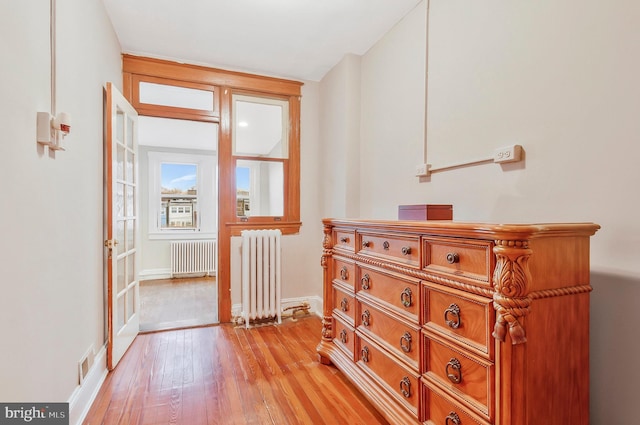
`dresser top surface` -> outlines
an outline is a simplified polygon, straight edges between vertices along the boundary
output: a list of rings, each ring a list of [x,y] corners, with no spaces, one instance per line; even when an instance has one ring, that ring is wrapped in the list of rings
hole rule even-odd
[[[440,220],[410,221],[387,220],[354,219],[324,218],[323,223],[327,226],[352,228],[361,231],[371,230],[376,231],[389,231],[406,232],[422,234],[434,234],[450,236],[463,236],[484,237],[494,239],[512,239],[563,236],[590,236],[594,234],[600,229],[599,225],[591,222],[573,223],[489,223]]]

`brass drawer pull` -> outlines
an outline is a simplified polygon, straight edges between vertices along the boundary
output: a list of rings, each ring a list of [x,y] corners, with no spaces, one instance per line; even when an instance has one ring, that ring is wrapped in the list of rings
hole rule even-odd
[[[411,382],[407,376],[405,376],[400,382],[400,389],[404,397],[409,398],[411,395]]]
[[[362,314],[361,316],[362,322],[363,325],[368,327],[370,324],[370,312],[367,310],[365,310]]]
[[[407,287],[403,291],[400,296],[400,298],[401,302],[404,307],[410,307],[412,304],[412,293],[411,289]]]
[[[369,350],[367,346],[364,346],[361,351],[361,357],[362,361],[366,363],[369,362]]]
[[[364,241],[363,239],[362,243],[362,247],[365,248],[366,248],[370,247],[370,241]]]
[[[349,276],[348,270],[346,266],[343,266],[340,271],[340,276],[342,280],[347,280]]]
[[[461,323],[460,318],[460,310],[459,306],[455,304],[451,304],[448,309],[445,310],[444,315],[444,319],[446,323],[450,328],[455,329],[459,328]]]
[[[341,302],[341,309],[343,312],[347,312],[348,310],[348,299],[345,297],[344,297]]]
[[[347,331],[344,329],[341,330],[339,338],[343,344],[347,342]]]
[[[349,238],[347,237],[341,237],[340,240],[341,243],[347,243],[349,242]]]
[[[403,246],[401,249],[402,254],[406,256],[411,254],[411,250],[412,251],[410,246]]]
[[[459,261],[459,254],[457,253],[448,253],[446,256],[446,261],[450,264],[458,263]]]
[[[462,379],[461,364],[459,360],[453,357],[447,364],[445,368],[445,371],[448,378],[452,383],[456,384],[460,383]]]
[[[390,245],[388,241],[384,241],[383,244],[383,249],[385,250],[389,250]]]
[[[370,287],[370,276],[367,274],[365,274],[361,279],[361,286],[363,290],[368,290]]]
[[[400,346],[403,352],[407,353],[411,352],[412,336],[407,330],[400,339]]]
[[[450,412],[445,421],[445,425],[460,425],[461,423],[461,421],[458,415],[454,412]]]

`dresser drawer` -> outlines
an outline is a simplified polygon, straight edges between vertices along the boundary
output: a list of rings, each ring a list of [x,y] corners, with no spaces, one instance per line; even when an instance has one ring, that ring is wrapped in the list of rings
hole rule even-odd
[[[355,334],[353,328],[342,320],[343,319],[335,314],[333,316],[335,329],[333,342],[348,355],[348,358],[355,361],[354,352],[355,354]]]
[[[373,233],[364,233],[359,233],[360,246],[358,248],[358,254],[376,257],[405,265],[416,267],[420,267],[420,240],[418,235],[414,237]]]
[[[340,249],[352,252],[356,251],[355,250],[355,232],[352,230],[348,230],[334,229],[333,232],[334,249]]]
[[[420,288],[418,279],[413,279],[406,276],[387,271],[370,267],[365,267],[360,265],[358,268],[359,272],[358,276],[359,280],[356,291],[357,297],[379,303],[391,308],[400,314],[405,316],[416,323],[418,323],[418,318],[419,292]]]
[[[494,372],[493,363],[487,360],[470,354],[456,347],[450,346],[434,337],[423,333],[425,358],[424,367],[425,373],[424,378],[434,382],[439,386],[447,390],[466,404],[472,406],[481,414],[488,418],[493,416]]]
[[[447,338],[490,359],[493,359],[494,341],[491,335],[493,328],[495,313],[491,299],[440,286],[427,282],[423,284],[424,304],[424,328],[430,331]]]
[[[466,278],[472,283],[484,286],[492,286],[491,275],[494,265],[493,242],[478,240],[464,240],[452,238],[430,238],[423,239],[424,270],[454,275],[458,278]]]
[[[402,359],[410,366],[417,371],[419,366],[419,360],[420,334],[418,325],[407,320],[398,317],[390,313],[364,302],[358,302],[359,307],[358,309],[359,315],[356,320],[356,326],[360,331],[377,340],[382,345]]]
[[[382,383],[387,392],[397,399],[403,406],[417,418],[418,414],[419,390],[419,375],[415,372],[399,363],[392,358],[372,340],[368,339],[358,332],[356,332],[357,344],[356,343],[358,365],[375,380]]]
[[[356,305],[353,293],[346,291],[340,286],[334,283],[332,288],[333,290],[333,313],[342,316],[344,320],[348,322],[351,326],[355,326]]]
[[[425,412],[424,417],[426,425],[491,425],[491,423],[480,417],[472,413],[467,409],[456,403],[449,397],[444,395],[427,385],[424,387],[423,394],[424,399],[423,404]]]
[[[346,259],[342,259],[341,257],[335,256],[333,258],[333,280],[338,281],[352,288],[355,288],[355,267],[354,263]]]

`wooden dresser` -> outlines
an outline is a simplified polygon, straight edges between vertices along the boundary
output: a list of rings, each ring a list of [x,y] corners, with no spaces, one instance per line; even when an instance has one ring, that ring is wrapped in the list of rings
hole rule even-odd
[[[589,291],[589,239],[600,227],[593,223],[503,225],[444,221],[385,221],[325,219],[322,264],[324,275],[324,311],[322,337],[318,350],[321,363],[333,364],[345,374],[392,424],[479,425],[584,425],[589,423]]]

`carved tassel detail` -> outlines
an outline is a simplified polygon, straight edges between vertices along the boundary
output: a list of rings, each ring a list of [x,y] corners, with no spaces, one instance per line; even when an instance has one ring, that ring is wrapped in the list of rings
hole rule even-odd
[[[493,335],[498,341],[505,342],[507,327],[513,344],[526,343],[526,333],[519,319],[529,315],[531,300],[527,293],[530,280],[530,273],[528,267],[528,261],[531,254],[527,241],[497,241],[494,250],[497,262],[493,278],[495,290],[494,297],[494,307],[497,312]]]

